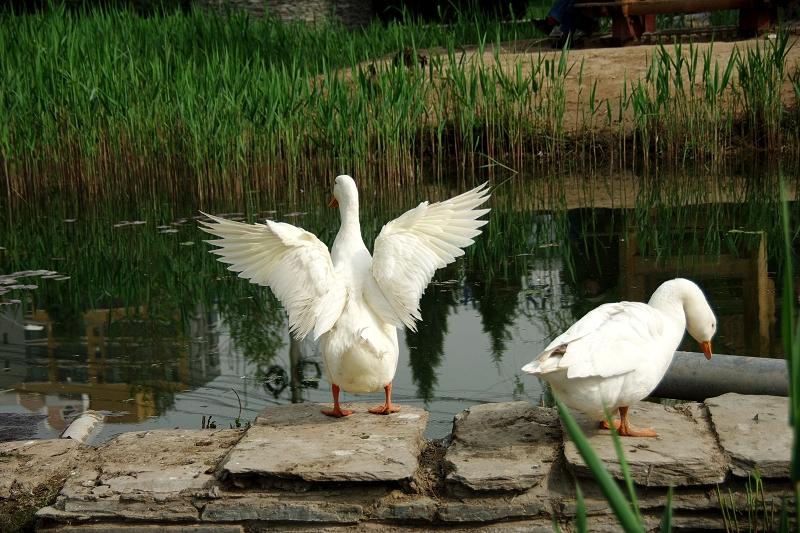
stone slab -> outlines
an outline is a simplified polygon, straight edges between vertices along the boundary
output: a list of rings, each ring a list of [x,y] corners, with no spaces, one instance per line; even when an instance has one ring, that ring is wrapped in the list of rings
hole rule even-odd
[[[95,460],[82,463],[67,480],[57,500],[51,507],[40,510],[38,516],[55,520],[113,518],[153,521],[178,521],[197,520],[199,513],[193,503],[192,498],[207,495],[216,485],[215,471],[223,458],[242,435],[243,430],[157,430],[122,434],[98,448]]]
[[[132,525],[116,523],[103,523],[99,524],[67,525],[54,527],[39,531],[56,531],[60,533],[102,533],[106,532],[115,533],[245,533],[244,527],[240,525],[218,524],[208,524],[194,525],[190,524],[176,525],[143,525],[145,524]]]
[[[370,511],[370,519],[375,520],[409,521],[414,522],[429,522],[435,519],[438,505],[436,500],[428,496],[415,494],[411,495],[395,490],[377,503]]]
[[[522,493],[487,493],[483,495],[477,492],[475,497],[444,498],[439,503],[437,515],[440,520],[449,523],[469,523],[492,522],[500,520],[536,518],[550,515],[552,506],[548,492],[544,486],[539,486]]]
[[[388,490],[379,488],[362,488],[364,489],[324,490],[314,490],[303,492],[284,491],[280,490],[268,491],[249,490],[245,492],[221,492],[216,499],[204,502],[200,519],[205,522],[245,522],[250,521],[292,523],[356,523],[367,518],[367,510],[376,504],[381,497],[385,496]]]
[[[792,442],[792,433],[788,421],[789,398],[763,395],[745,395],[729,393],[705,401],[720,444],[730,458],[732,474],[745,478],[757,469],[762,477],[788,477]]]
[[[45,440],[16,441],[0,443],[0,499],[11,498],[16,492],[23,493],[32,493],[38,486],[54,483],[56,478],[60,484],[77,465],[82,455],[91,453],[90,449],[81,447],[78,443],[70,439],[49,439]]]
[[[680,404],[674,407],[648,402],[640,402],[629,410],[630,422],[634,427],[655,429],[660,436],[656,438],[643,438],[625,437],[621,439],[624,455],[635,483],[644,486],[684,486],[721,483],[724,479],[728,470],[727,462],[717,443],[701,405],[696,403]],[[589,439],[591,445],[614,477],[624,479],[609,430],[599,430],[596,420],[592,420],[577,412],[572,413]],[[568,465],[578,477],[591,477],[591,473],[565,431],[564,438],[564,452]]]
[[[522,491],[539,484],[547,475],[561,448],[561,431],[556,411],[551,408],[536,407],[527,402],[517,402],[495,403],[473,406],[455,416],[452,439],[445,456],[445,467],[448,472],[447,482],[461,484],[474,490],[507,490]]]
[[[383,482],[409,480],[417,470],[419,455],[424,445],[423,433],[427,423],[428,413],[419,408],[403,405],[401,411],[385,416],[368,414],[367,409],[373,404],[347,404],[355,413],[348,417],[336,419],[320,414],[321,404],[297,404],[269,409],[263,412],[231,452],[221,467],[223,472],[235,479],[299,479],[310,482]]]

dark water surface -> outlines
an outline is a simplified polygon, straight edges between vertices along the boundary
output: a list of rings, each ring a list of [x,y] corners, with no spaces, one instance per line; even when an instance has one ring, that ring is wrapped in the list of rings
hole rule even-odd
[[[267,290],[247,284],[214,260],[196,223],[199,209],[251,221],[268,217],[301,225],[330,245],[338,227],[338,213],[327,208],[328,182],[315,191],[276,191],[251,195],[243,202],[179,206],[110,202],[89,206],[57,201],[45,207],[15,206],[0,213],[0,412],[34,417],[24,436],[55,437],[82,411],[95,408],[108,416],[98,442],[125,431],[155,428],[200,428],[204,415],[223,427],[253,419],[264,408],[293,401],[329,402],[330,394],[321,359],[310,342],[291,342],[284,312]],[[516,400],[547,401],[541,383],[519,370],[556,335],[597,304],[623,299],[646,300],[659,282],[678,275],[695,279],[706,291],[719,317],[719,333],[713,344],[717,353],[781,357],[775,286],[780,284],[778,189],[776,176],[699,178],[695,175],[644,178],[630,175],[525,179],[518,175],[498,188],[489,203],[493,209],[486,232],[462,259],[438,273],[422,300],[423,321],[417,333],[400,332],[400,361],[393,388],[397,402],[425,407],[432,413],[427,436],[440,437],[449,432],[454,414],[475,403]],[[368,247],[382,224],[425,199],[438,200],[474,185],[469,183],[428,184],[362,193],[362,227]],[[343,399],[382,402],[382,393]],[[680,349],[697,351],[688,335]]]

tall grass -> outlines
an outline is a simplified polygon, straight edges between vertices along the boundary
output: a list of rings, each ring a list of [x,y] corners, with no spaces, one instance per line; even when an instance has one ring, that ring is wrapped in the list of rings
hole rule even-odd
[[[787,36],[735,56],[731,64],[721,65],[695,48],[663,47],[654,56],[647,79],[624,82],[618,102],[599,98],[592,80],[583,80],[583,64],[572,60],[568,50],[532,53],[509,66],[500,53],[506,42],[533,36],[529,25],[505,23],[466,13],[445,27],[407,20],[348,33],[337,26],[310,26],[198,12],[166,14],[143,18],[127,10],[94,10],[82,14],[57,9],[34,15],[0,14],[0,141],[0,189],[4,202],[43,201],[57,193],[84,198],[137,196],[204,201],[222,196],[242,199],[255,190],[284,188],[297,194],[319,178],[347,172],[369,180],[378,188],[394,188],[424,176],[495,174],[494,161],[515,169],[536,167],[541,160],[573,167],[578,160],[596,164],[613,157],[624,166],[639,156],[651,156],[675,166],[688,159],[718,160],[738,142],[736,125],[743,124],[747,140],[767,138],[766,148],[797,153],[797,131],[781,132],[787,121],[778,92],[789,75],[783,65],[789,45]],[[578,75],[582,88],[575,108],[567,107],[567,77]],[[771,66],[758,70],[759,61]]]

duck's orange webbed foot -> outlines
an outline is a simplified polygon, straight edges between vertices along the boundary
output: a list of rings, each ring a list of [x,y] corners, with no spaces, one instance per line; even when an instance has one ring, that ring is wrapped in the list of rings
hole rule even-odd
[[[389,405],[383,404],[385,405],[381,405],[374,407],[370,408],[368,411],[373,414],[387,415],[391,413],[398,412],[400,411],[400,407],[395,404],[387,404]]]
[[[347,409],[341,409],[341,407],[337,405],[332,409],[325,409],[321,410],[322,414],[333,417],[339,418],[348,416],[352,415],[354,411]]]
[[[345,409],[341,409],[339,402],[339,397],[340,389],[337,384],[332,384],[331,388],[334,402],[333,403],[333,409],[324,409],[321,411],[323,415],[339,418],[348,416],[353,414],[352,410]]]
[[[620,419],[620,425],[618,429],[619,436],[634,437],[658,437],[657,432],[652,429],[635,429],[630,426],[628,418],[628,407],[619,407]]]
[[[369,409],[368,411],[373,414],[386,415],[396,412],[400,411],[400,407],[395,404],[391,403],[391,396],[392,384],[390,383],[384,387],[386,400],[384,405],[380,405]]]
[[[607,421],[603,420],[599,422],[598,427],[601,429],[609,430],[610,428]],[[620,421],[618,420],[613,420],[614,425],[615,429],[619,430],[620,425]]]

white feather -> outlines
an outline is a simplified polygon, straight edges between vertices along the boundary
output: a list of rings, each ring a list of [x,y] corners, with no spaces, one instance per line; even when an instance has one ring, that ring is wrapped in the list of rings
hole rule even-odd
[[[358,191],[351,177],[343,175],[336,178],[333,194],[339,204],[342,223],[330,252],[313,234],[289,224],[274,222],[252,225],[235,222],[208,215],[212,222],[203,223],[204,230],[221,238],[209,242],[219,247],[215,253],[243,278],[270,287],[288,311],[290,327],[299,340],[314,330],[330,382],[349,392],[370,392],[386,386],[393,380],[399,353],[396,327],[405,324],[412,328],[419,317],[419,299],[435,270],[453,261],[480,231],[486,220],[475,220],[489,210],[475,208],[489,198],[486,184],[446,201],[429,205],[425,202],[386,225],[376,240],[374,261],[363,242],[359,221]]]
[[[567,405],[591,415],[602,417],[605,408],[612,410],[645,398],[655,388],[664,375],[687,326],[701,332],[700,336],[709,341],[715,332],[716,320],[702,292],[694,283],[680,278],[663,283],[655,292],[649,303],[627,302],[604,304],[588,313],[555,339],[530,363],[522,367],[523,371],[540,377],[549,382],[556,393]]]
[[[220,256],[220,261],[231,265],[229,270],[239,273],[240,277],[270,288],[288,312],[290,329],[298,340],[302,340],[313,330],[315,339],[330,329],[341,313],[345,303],[345,286],[341,284],[335,271],[327,247],[311,233],[287,223],[268,221],[264,224],[247,224],[228,220],[203,213],[213,222],[201,222],[203,230],[221,238],[207,241],[219,247],[212,252]]]
[[[375,241],[372,268],[372,275],[380,291],[370,290],[365,292],[366,299],[380,316],[388,322],[399,322],[415,331],[415,321],[420,320],[419,301],[436,270],[449,264],[464,253],[463,249],[473,243],[473,238],[480,234],[479,229],[488,222],[477,218],[487,213],[490,209],[476,209],[489,198],[489,191],[486,183],[448,200],[432,204],[425,201],[384,226]]]

